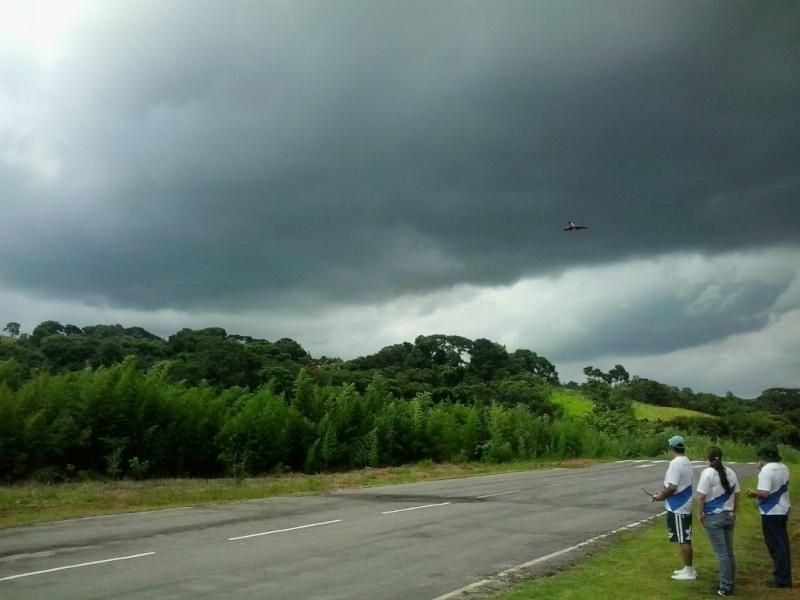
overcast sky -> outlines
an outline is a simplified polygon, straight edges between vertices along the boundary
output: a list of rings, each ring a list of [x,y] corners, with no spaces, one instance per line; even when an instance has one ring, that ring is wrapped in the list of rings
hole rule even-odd
[[[165,338],[183,328],[223,327],[231,334],[294,339],[315,357],[355,358],[422,335],[441,334],[490,339],[512,350],[527,348],[553,361],[563,381],[584,381],[583,366],[609,369],[621,362],[631,374],[698,391],[754,397],[766,388],[800,386],[800,2],[496,0],[308,1],[228,0],[0,0],[0,325],[17,321],[27,333],[45,319],[73,325],[115,324],[139,326]],[[564,233],[568,219],[589,229]]]

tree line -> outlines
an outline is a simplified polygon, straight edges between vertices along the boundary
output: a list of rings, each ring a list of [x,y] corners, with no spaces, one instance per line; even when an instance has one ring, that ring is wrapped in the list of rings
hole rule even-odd
[[[109,324],[79,328],[47,320],[27,335],[9,323],[0,342],[0,481],[34,478],[47,481],[104,477],[205,477],[254,475],[284,470],[313,472],[396,465],[423,460],[439,462],[480,461],[499,462],[548,458],[656,456],[663,450],[663,432],[669,428],[753,444],[766,436],[797,446],[800,415],[800,390],[768,390],[756,401],[694,393],[629,375],[620,364],[607,373],[587,366],[585,384],[570,383],[596,402],[589,419],[568,418],[551,399],[552,390],[560,385],[553,363],[529,350],[508,351],[496,342],[443,335],[423,336],[350,361],[324,357],[315,360],[293,339],[265,340],[229,334],[222,329],[183,330],[164,340],[142,329]],[[696,409],[714,416],[650,423],[633,419],[633,401]]]

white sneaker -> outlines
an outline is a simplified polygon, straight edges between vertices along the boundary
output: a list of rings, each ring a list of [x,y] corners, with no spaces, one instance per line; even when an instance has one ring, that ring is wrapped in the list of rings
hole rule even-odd
[[[672,579],[680,581],[692,581],[696,580],[697,576],[695,568],[686,568],[682,571],[672,575]]]
[[[675,575],[681,574],[685,572],[686,572],[686,567],[683,568],[678,570],[674,570],[673,573]]]

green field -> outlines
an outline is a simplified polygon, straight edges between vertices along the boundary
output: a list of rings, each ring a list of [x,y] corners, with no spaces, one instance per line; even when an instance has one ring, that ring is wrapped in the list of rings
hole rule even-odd
[[[563,407],[566,415],[579,417],[587,415],[591,413],[593,408],[593,402],[584,397],[580,392],[569,390],[564,390],[558,389],[553,391],[551,400],[555,403]]]
[[[579,391],[560,389],[554,391],[552,395],[553,402],[564,407],[565,413],[570,416],[584,416],[591,413],[594,405],[592,401],[584,397]],[[686,409],[657,406],[634,402],[634,412],[637,419],[654,421],[659,419],[665,421],[678,416],[709,416],[702,413]]]

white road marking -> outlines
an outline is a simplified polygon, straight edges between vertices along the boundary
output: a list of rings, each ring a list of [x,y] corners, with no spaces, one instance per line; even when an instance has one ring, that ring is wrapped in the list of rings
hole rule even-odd
[[[490,497],[499,496],[516,493],[523,491],[521,490],[511,490],[513,491],[508,491],[497,493],[489,494],[478,496],[476,496],[477,499],[481,499]]]
[[[251,538],[261,536],[292,531],[325,525],[341,522],[341,519],[331,521],[309,524],[295,527],[252,534],[228,538],[228,541],[232,541]]]
[[[382,512],[381,514],[392,514],[402,512],[415,510],[433,507],[443,506],[451,504],[449,501],[444,503],[432,504],[417,506],[409,508],[402,509]]]
[[[635,468],[647,468],[657,466],[654,464],[643,464],[639,465],[636,465]]]
[[[156,553],[154,552],[149,552],[140,554],[122,557],[101,560],[66,566],[26,573],[0,578],[0,581],[4,581],[31,576],[49,573],[64,570],[84,567],[101,564],[137,558],[153,555]]]

